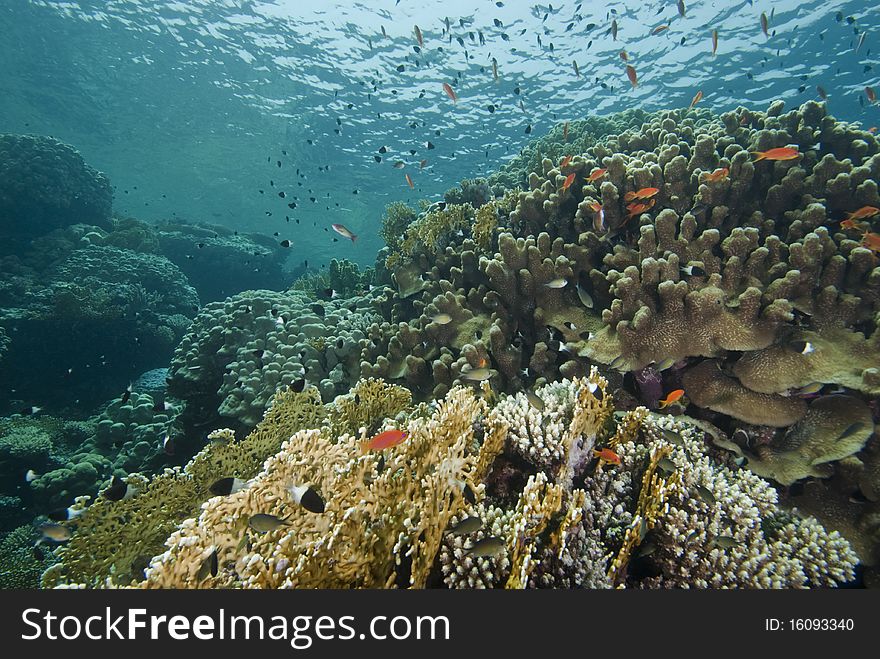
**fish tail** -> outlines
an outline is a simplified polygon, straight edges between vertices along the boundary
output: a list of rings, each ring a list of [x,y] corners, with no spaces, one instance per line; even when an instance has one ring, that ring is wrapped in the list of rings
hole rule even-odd
[[[357,237],[357,235],[352,234],[351,237],[351,241],[354,243]]]
[[[754,162],[756,162],[765,159],[766,156],[764,152],[754,152],[753,154],[754,158]]]

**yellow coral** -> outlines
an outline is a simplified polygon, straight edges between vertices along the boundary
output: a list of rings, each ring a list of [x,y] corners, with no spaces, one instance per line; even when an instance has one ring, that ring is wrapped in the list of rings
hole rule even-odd
[[[337,397],[329,407],[327,425],[330,435],[338,436],[346,432],[356,435],[361,427],[366,427],[368,432],[374,432],[376,424],[387,418],[393,418],[410,406],[412,401],[411,391],[403,387],[387,383],[381,379],[368,378],[359,381],[347,395]]]
[[[472,233],[474,240],[480,249],[487,253],[491,249],[493,236],[498,224],[498,210],[495,203],[491,201],[478,208],[475,214],[475,220],[472,229]]]
[[[486,404],[467,389],[454,388],[429,419],[415,418],[407,423],[408,440],[384,452],[384,466],[380,468],[378,454],[361,454],[359,438],[349,434],[333,438],[326,431],[304,430],[295,433],[265,465],[263,470],[248,487],[227,497],[215,497],[205,504],[199,518],[187,520],[168,540],[168,551],[153,560],[144,587],[388,587],[396,585],[424,587],[449,520],[464,509],[464,485],[472,484],[480,458],[474,447],[474,422],[486,412]],[[310,513],[292,502],[289,487],[309,484],[323,496],[327,506],[322,514]],[[248,528],[249,518],[257,513],[272,514],[284,519],[284,527],[260,536]],[[222,569],[217,576],[198,581],[199,567],[216,550]]]
[[[541,472],[530,477],[514,512],[511,557],[511,573],[505,587],[509,589],[521,589],[526,587],[530,573],[535,566],[531,556],[538,538],[547,526],[551,518],[561,508],[563,496],[563,488],[559,485],[549,483],[546,474]]]

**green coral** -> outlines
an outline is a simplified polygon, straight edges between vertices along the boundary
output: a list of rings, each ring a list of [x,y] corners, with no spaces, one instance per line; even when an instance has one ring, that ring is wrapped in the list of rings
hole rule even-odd
[[[473,220],[474,210],[470,204],[450,204],[442,208],[436,208],[427,212],[407,228],[401,246],[401,252],[405,255],[411,256],[422,250],[432,254],[437,254],[455,233],[470,228]]]
[[[394,252],[400,252],[402,245],[402,238],[410,224],[416,219],[417,213],[404,202],[397,201],[386,206],[385,213],[382,220],[382,227],[380,231],[381,236],[390,249]]]
[[[15,589],[33,589],[39,586],[41,573],[54,562],[53,552],[46,545],[34,550],[34,546],[38,539],[38,535],[31,526],[21,526],[6,534],[0,541],[0,590]]]

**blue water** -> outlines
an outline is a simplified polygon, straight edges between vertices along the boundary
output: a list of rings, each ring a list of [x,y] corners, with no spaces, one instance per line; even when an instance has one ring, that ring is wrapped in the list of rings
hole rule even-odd
[[[864,86],[880,84],[877,38],[880,8],[872,2],[686,2],[686,17],[680,17],[675,2],[550,3],[418,1],[331,2],[216,0],[186,2],[9,0],[0,9],[0,132],[51,134],[77,147],[92,166],[107,173],[115,187],[114,211],[146,220],[181,218],[271,234],[277,231],[295,239],[291,259],[312,257],[315,263],[342,256],[370,265],[382,243],[378,230],[384,205],[395,200],[435,199],[459,181],[493,172],[529,140],[565,120],[637,107],[648,110],[687,105],[699,88],[705,95],[700,105],[720,112],[742,104],[761,109],[778,97],[792,107],[817,96],[817,84],[827,90],[830,111],[840,119],[880,124],[880,107],[865,104]],[[358,242],[336,241],[326,226],[339,220],[359,236]],[[632,90],[618,53],[625,48],[640,84]],[[453,83],[459,99],[454,105],[443,92],[442,82]],[[769,39],[761,32],[760,12],[771,14]],[[416,54],[415,24],[421,28],[425,47]],[[711,30],[719,32],[718,54],[711,55]],[[390,148],[380,164],[373,160],[382,145]],[[615,41],[609,33],[612,19],[620,27]],[[652,29],[665,23],[670,29],[652,36]],[[492,58],[497,61],[498,81],[492,79]],[[407,187],[405,173],[412,177],[416,189]],[[868,34],[856,53],[861,32]],[[297,195],[297,209],[286,206]]]

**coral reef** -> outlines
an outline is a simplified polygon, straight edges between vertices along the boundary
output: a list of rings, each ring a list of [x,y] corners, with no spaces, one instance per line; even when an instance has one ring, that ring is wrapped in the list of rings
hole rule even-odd
[[[84,162],[80,154],[70,146],[54,138],[28,135],[0,134],[0,230],[8,236],[31,237],[44,234],[55,228],[78,223],[94,224],[109,228],[112,202],[112,194],[109,180]]]
[[[644,407],[617,416],[606,392],[609,383],[594,370],[586,379],[564,380],[537,390],[542,406],[520,394],[492,404],[485,384],[480,395],[455,386],[439,404],[414,408],[394,423],[407,432],[403,442],[382,451],[362,451],[368,428],[336,434],[337,423],[320,420],[346,417],[350,429],[362,421],[352,417],[352,397],[321,407],[314,388],[303,394],[283,393],[251,435],[241,442],[211,443],[182,470],[171,470],[151,480],[128,478],[137,494],[118,503],[100,499],[71,523],[72,541],[56,551],[59,562],[43,574],[44,585],[136,585],[147,588],[424,587],[789,587],[832,586],[852,579],[856,558],[848,542],[813,519],[790,514],[778,506],[776,492],[765,480],[736,464],[704,441],[704,431],[670,417],[651,415]],[[360,383],[357,395],[387,401],[366,425],[406,403],[401,389],[379,382]],[[231,474],[243,480],[230,494],[207,497],[208,482]],[[303,487],[322,500],[320,509],[300,504]],[[560,458],[547,461],[549,446],[556,447]],[[156,546],[163,533],[168,534],[164,552]],[[203,567],[216,556],[217,573]],[[230,430],[212,436],[231,438]]]
[[[168,375],[168,393],[185,402],[185,408],[178,420],[186,427],[220,424],[220,416],[247,428],[257,424],[276,388],[289,386],[304,378],[317,386],[326,401],[345,391],[357,380],[361,341],[366,337],[366,329],[375,319],[368,298],[351,301],[327,300],[312,302],[300,292],[249,291],[205,306],[196,318],[192,327],[177,347]]]

